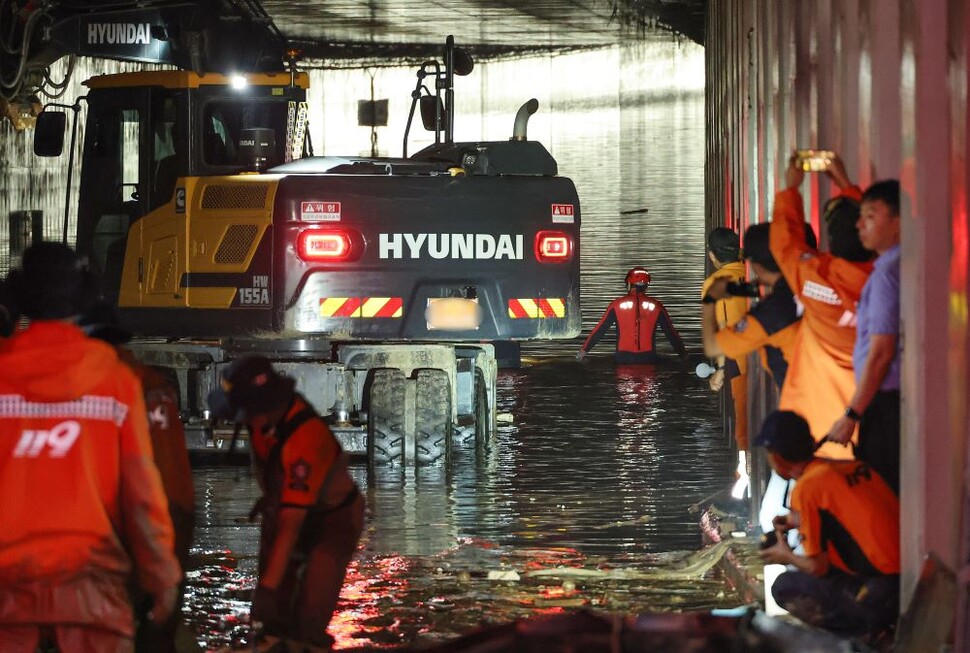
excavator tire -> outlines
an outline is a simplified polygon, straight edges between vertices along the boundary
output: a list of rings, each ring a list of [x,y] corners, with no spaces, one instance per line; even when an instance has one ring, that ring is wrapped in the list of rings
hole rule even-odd
[[[369,399],[367,449],[369,463],[376,465],[396,464],[403,465],[405,461],[405,385],[406,381],[403,371],[396,369],[377,369],[370,386]]]
[[[484,450],[489,447],[493,433],[492,424],[492,417],[489,413],[489,404],[486,384],[484,374],[481,369],[475,369],[474,399],[475,403],[475,445],[477,449]]]
[[[417,371],[416,380],[415,409],[415,444],[416,450],[415,461],[416,465],[428,465],[445,461],[449,458],[453,427],[450,382],[446,371],[435,369],[426,369]]]

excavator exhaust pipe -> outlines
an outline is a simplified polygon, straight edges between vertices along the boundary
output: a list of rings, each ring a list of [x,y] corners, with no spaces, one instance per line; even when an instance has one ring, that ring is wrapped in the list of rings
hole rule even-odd
[[[532,98],[521,106],[517,112],[514,123],[513,135],[509,141],[527,141],[527,128],[529,119],[538,109],[538,99]]]

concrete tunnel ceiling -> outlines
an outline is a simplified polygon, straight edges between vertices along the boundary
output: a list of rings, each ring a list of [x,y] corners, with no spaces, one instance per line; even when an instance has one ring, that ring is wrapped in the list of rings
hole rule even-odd
[[[66,87],[74,67],[72,58],[62,78],[51,75],[51,65],[70,54],[172,65],[202,72],[271,71],[284,69],[284,51],[296,50],[305,67],[350,67],[410,64],[419,59],[440,59],[446,35],[455,35],[456,43],[480,61],[515,55],[602,47],[649,38],[689,39],[703,44],[707,0],[361,0],[115,0],[48,0],[42,4],[26,0],[0,0],[0,31],[7,35],[0,53],[0,114],[20,115],[34,112],[40,95],[57,99]]]
[[[706,0],[334,0],[306,3],[289,0],[262,0],[259,5],[288,42],[310,57],[329,59],[396,59],[437,55],[446,34],[454,34],[457,43],[479,57],[498,56],[524,51],[568,49],[603,46],[638,38],[646,32],[676,34],[703,44]]]

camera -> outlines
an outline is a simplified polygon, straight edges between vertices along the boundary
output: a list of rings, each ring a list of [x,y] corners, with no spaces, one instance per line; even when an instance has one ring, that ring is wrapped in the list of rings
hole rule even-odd
[[[764,550],[775,546],[778,542],[778,536],[776,531],[772,530],[762,534],[759,541],[759,549]]]
[[[727,293],[733,296],[760,297],[760,291],[757,284],[748,282],[728,282],[725,288]]]
[[[835,156],[835,152],[828,150],[821,150],[805,149],[796,151],[796,155],[799,163],[803,171],[808,172],[823,172],[827,170],[830,163]]]

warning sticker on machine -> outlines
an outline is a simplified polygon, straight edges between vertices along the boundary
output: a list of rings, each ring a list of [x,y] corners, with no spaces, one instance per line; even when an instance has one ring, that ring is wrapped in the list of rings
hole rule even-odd
[[[341,217],[341,202],[309,201],[305,201],[301,203],[301,220],[306,221],[340,221]]]
[[[551,209],[552,223],[565,223],[570,224],[574,223],[574,206],[571,204],[552,204]]]

